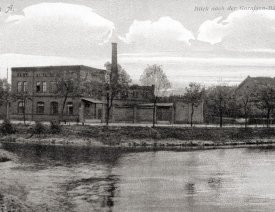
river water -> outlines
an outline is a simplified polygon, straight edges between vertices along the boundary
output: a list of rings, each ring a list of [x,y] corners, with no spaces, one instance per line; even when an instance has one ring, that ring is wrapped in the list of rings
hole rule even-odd
[[[13,195],[30,205],[36,211],[54,211],[58,212],[85,211],[158,211],[210,211],[275,211],[275,149],[262,149],[258,148],[242,149],[226,149],[180,152],[169,151],[149,152],[125,152],[107,148],[94,148],[27,145],[10,144],[4,145],[5,149],[14,153],[18,156],[18,161],[0,163],[0,193]]]

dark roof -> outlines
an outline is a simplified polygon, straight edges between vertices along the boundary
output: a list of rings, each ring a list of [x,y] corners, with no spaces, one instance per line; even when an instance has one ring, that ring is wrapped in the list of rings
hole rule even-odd
[[[83,68],[92,70],[105,71],[104,69],[100,69],[87,66],[83,65],[54,65],[52,66],[38,66],[22,67],[11,67],[12,71],[15,70],[22,70],[26,69],[28,70],[33,69],[37,70],[38,69],[49,69],[53,68],[57,69],[68,68]]]
[[[105,104],[105,102],[103,101],[91,98],[81,98],[81,100],[82,100],[93,103],[98,104]]]
[[[141,90],[146,89],[144,90],[148,89],[152,89],[154,87],[152,86],[146,86],[134,84],[130,86],[130,89],[137,89]]]
[[[237,88],[237,90],[239,89],[249,81],[253,81],[256,85],[271,85],[275,86],[275,79],[271,77],[252,77],[248,76]]]
[[[266,84],[264,85],[269,84],[273,84],[271,85],[275,84],[275,82],[274,78],[268,77],[253,77],[252,80],[254,80],[255,83],[260,84]]]

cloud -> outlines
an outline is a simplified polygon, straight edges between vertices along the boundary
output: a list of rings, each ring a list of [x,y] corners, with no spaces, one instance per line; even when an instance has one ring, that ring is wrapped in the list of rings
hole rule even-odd
[[[128,71],[134,82],[138,82],[139,78],[147,64],[161,64],[170,81],[171,81],[174,87],[179,87],[183,88],[191,82],[197,82],[208,86],[220,84],[237,85],[249,75],[252,76],[261,76],[274,77],[275,62],[273,58],[234,58],[236,57],[228,58],[220,57],[216,58],[202,57],[191,57],[171,56],[167,56],[164,54],[158,54],[154,55],[150,54],[143,55],[139,54],[123,54],[119,56],[120,64]]]
[[[275,11],[269,10],[258,10],[256,11],[240,10],[229,14],[228,18],[219,17],[212,20],[208,20],[203,23],[199,28],[198,40],[222,46],[227,49],[236,50],[241,50],[258,51],[260,48],[264,51],[268,51],[275,48],[275,42],[274,38],[275,34]]]
[[[29,6],[23,9],[23,15],[11,15],[0,25],[2,29],[0,35],[0,51],[32,54],[61,55],[81,55],[92,52],[96,48],[100,48],[99,45],[108,41],[112,35],[114,28],[114,24],[110,21],[97,14],[90,8],[86,6],[62,3],[43,3]]]
[[[141,21],[135,20],[131,25],[127,34],[123,37],[120,38],[125,42],[135,47],[157,49],[164,49],[168,50],[172,47],[176,47],[175,43],[176,44],[182,43],[183,45],[189,44],[189,40],[194,39],[193,33],[185,28],[179,21],[175,20],[170,17],[160,17],[157,21],[153,22],[149,20]]]

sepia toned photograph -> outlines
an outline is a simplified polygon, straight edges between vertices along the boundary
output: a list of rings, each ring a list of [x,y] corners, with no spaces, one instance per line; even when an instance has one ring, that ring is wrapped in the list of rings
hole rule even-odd
[[[207,212],[275,212],[275,0],[75,0],[0,0],[0,212]]]

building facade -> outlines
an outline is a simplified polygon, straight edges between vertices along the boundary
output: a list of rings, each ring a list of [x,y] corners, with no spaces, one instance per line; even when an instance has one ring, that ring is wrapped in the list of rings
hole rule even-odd
[[[64,105],[64,102],[64,95],[58,91],[57,84],[60,79],[59,77],[62,76],[68,77],[69,76],[73,78],[76,84],[80,87],[85,81],[100,82],[104,80],[105,74],[105,70],[97,69],[85,66],[50,66],[46,67],[26,67],[12,68],[12,92],[17,99],[11,103],[10,114],[11,119],[21,120],[25,118],[27,120],[39,121],[41,120],[46,121],[59,120],[63,106],[64,106],[62,118],[63,120],[72,121],[79,121],[79,111],[81,107],[83,96],[79,94],[69,94]],[[98,105],[97,110],[102,110],[102,102],[101,105],[101,109]],[[94,104],[99,104],[100,99],[94,99],[98,101]],[[100,115],[100,112],[96,113]]]

